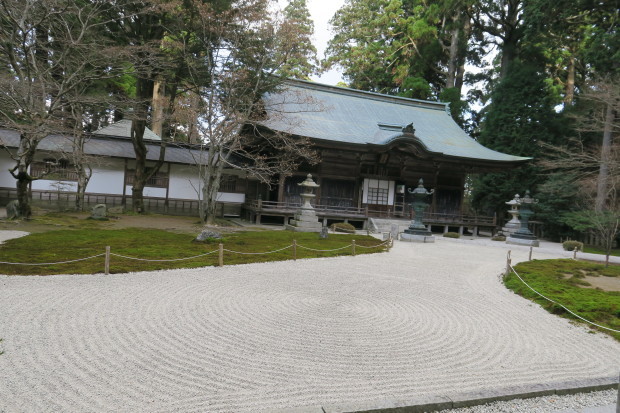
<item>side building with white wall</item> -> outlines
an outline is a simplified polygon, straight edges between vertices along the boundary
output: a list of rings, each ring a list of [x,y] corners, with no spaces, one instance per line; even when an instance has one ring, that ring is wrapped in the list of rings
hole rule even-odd
[[[85,192],[85,204],[90,205],[104,203],[110,207],[117,206],[131,207],[132,187],[136,162],[132,143],[129,136],[131,121],[123,120],[95,132],[86,138],[84,148],[86,159],[85,163],[93,171]],[[206,148],[200,146],[180,143],[166,143],[164,163],[160,169],[147,183],[143,192],[147,211],[198,216],[202,185],[198,167],[206,162]],[[73,158],[73,136],[51,135],[41,141],[29,172],[36,180],[32,181],[29,188],[33,204],[45,208],[71,208],[75,203],[77,179]],[[245,201],[246,175],[234,169],[227,169],[223,177],[221,190],[218,194],[218,214],[237,217],[241,212],[241,206]],[[0,205],[5,205],[11,200],[16,199],[16,181],[9,171],[15,164],[9,153],[15,151],[19,144],[19,132],[0,128],[0,146],[8,150],[0,151]],[[154,165],[159,157],[161,146],[161,139],[147,128],[145,135],[147,146],[147,168]]]

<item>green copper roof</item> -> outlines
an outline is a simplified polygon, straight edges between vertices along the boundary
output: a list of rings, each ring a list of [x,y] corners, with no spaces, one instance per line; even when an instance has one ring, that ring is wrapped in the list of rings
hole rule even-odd
[[[287,81],[281,91],[265,96],[265,105],[269,118],[261,124],[271,129],[321,140],[364,145],[388,145],[399,140],[416,142],[428,152],[444,156],[503,162],[523,162],[530,158],[509,155],[486,148],[469,136],[457,125],[449,114],[447,104],[410,99],[337,87],[302,81]]]

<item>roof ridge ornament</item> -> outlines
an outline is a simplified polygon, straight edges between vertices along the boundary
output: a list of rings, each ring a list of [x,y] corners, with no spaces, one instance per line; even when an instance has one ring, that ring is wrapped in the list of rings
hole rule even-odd
[[[413,124],[412,122],[402,128],[402,132],[405,134],[409,134],[414,135],[415,133],[415,127],[414,129]]]

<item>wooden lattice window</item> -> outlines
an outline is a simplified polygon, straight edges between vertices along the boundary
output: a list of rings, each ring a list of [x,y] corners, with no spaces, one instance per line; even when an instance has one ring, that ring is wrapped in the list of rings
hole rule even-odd
[[[145,186],[152,187],[167,188],[168,184],[169,176],[167,172],[162,172],[161,170],[155,174],[148,179]],[[127,169],[125,177],[125,185],[133,185],[135,176],[135,170],[131,169]],[[149,168],[147,168],[146,173],[150,173]]]
[[[75,170],[74,165],[65,159],[53,159],[46,159],[41,162],[35,162],[30,165],[30,175],[34,178],[38,178],[47,180],[62,181],[77,181],[77,173]]]

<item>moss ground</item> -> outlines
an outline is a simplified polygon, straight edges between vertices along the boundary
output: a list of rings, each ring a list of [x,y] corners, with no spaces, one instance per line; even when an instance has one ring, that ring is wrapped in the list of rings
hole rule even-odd
[[[605,291],[599,288],[593,288],[587,280],[590,277],[620,277],[620,266],[611,266],[607,268],[602,265],[584,261],[577,261],[566,259],[536,260],[519,264],[514,268],[524,280],[533,288],[549,298],[563,305],[580,316],[597,324],[616,330],[620,330],[620,292],[614,291]],[[582,322],[569,313],[560,306],[552,303],[538,296],[523,284],[513,273],[504,278],[506,286],[518,294],[536,302],[552,313]],[[613,333],[608,330],[592,327],[592,328],[611,335],[620,342],[620,333]]]
[[[225,233],[223,239],[202,243],[193,243],[194,234],[176,233],[158,229],[135,228],[115,229],[104,229],[91,228],[74,230],[66,229],[36,233],[21,238],[10,240],[0,246],[0,261],[28,263],[43,263],[73,260],[104,253],[106,246],[110,246],[112,253],[138,258],[156,260],[176,259],[194,256],[217,250],[220,242],[229,250],[247,253],[258,253],[272,251],[292,245],[294,239],[299,245],[318,250],[331,250],[348,245],[354,238],[358,246],[374,246],[380,244],[378,240],[368,236],[331,234],[328,239],[320,239],[316,233],[295,233],[287,231],[235,232]],[[104,271],[104,256],[68,264],[33,266],[0,264],[0,273],[6,274],[43,275],[65,273],[98,273]],[[169,262],[156,262],[138,261],[111,256],[110,272],[115,273],[180,268],[188,268],[218,265],[218,252],[195,259]],[[224,252],[224,265],[293,259],[292,247],[276,253],[261,255],[246,255]],[[352,248],[326,252],[315,252],[298,247],[297,258],[325,257],[352,254]],[[369,248],[356,248],[358,254],[378,252],[384,251],[385,247]]]

